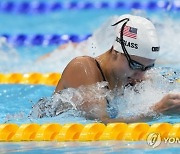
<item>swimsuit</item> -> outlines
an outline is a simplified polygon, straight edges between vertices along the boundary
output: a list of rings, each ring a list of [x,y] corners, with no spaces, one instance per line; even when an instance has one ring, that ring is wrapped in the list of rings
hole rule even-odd
[[[111,106],[109,101],[106,97],[107,105],[107,111],[109,115],[110,118],[114,118],[118,115],[118,111],[116,106],[111,103]],[[96,59],[95,58],[96,64],[102,76],[103,80],[103,81],[107,82],[107,80],[106,80],[103,72],[100,65]],[[107,86],[106,87],[109,91],[109,87]]]
[[[96,59],[95,59],[97,66],[100,71],[103,78],[103,81],[107,82],[105,78],[104,74],[100,66],[100,65]],[[107,88],[108,89],[109,89],[108,85]]]

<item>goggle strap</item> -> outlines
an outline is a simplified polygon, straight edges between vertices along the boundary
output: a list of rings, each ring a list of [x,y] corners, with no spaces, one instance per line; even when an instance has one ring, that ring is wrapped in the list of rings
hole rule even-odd
[[[123,24],[121,28],[120,39],[120,43],[123,50],[125,52],[128,59],[128,60],[132,60],[131,59],[125,47],[123,40],[123,34],[124,28],[129,20],[130,19],[126,18],[123,20],[128,20],[124,23]]]
[[[124,21],[127,20],[129,21],[129,18],[125,18],[121,20],[110,26],[115,26]]]

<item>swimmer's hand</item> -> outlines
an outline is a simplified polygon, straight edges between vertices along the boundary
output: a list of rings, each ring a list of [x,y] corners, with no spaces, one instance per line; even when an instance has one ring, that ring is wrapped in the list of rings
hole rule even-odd
[[[166,95],[154,106],[152,108],[155,112],[165,114],[180,114],[180,93],[176,93],[178,94],[168,94]]]

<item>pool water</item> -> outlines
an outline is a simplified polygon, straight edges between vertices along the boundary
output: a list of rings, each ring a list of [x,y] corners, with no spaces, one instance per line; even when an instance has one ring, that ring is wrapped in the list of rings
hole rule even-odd
[[[33,123],[41,123],[41,124],[49,122],[55,122],[63,124],[71,122],[77,122],[85,124],[95,121],[90,120],[86,120],[84,117],[80,116],[76,113],[78,111],[69,111],[55,117],[45,117],[41,119],[37,118],[29,117],[30,114],[32,110],[32,106],[42,97],[47,97],[47,98],[51,96],[54,89],[54,87],[43,86],[35,85],[37,86],[27,85],[1,85],[0,88],[1,99],[0,108],[1,109],[0,120],[1,123],[15,123],[19,124],[35,122]],[[151,124],[157,122],[163,122],[178,123],[179,121],[179,116],[175,115],[173,116],[164,116],[154,120],[154,121],[148,123]],[[142,107],[138,107],[138,103],[136,109],[128,109],[133,112],[138,112],[138,110],[142,109]],[[143,98],[141,98],[140,100],[141,102]],[[64,118],[68,116],[68,119]]]
[[[153,152],[153,153],[158,154],[159,152],[166,153],[174,153],[178,151],[179,149],[179,145],[177,144],[170,145],[166,144],[162,144],[163,148],[162,150],[161,148],[153,149],[148,147],[147,143],[141,142],[132,142],[112,141],[98,141],[92,142],[94,141],[90,142],[32,142],[26,143],[28,142],[14,143],[1,143],[0,147],[0,151],[1,153],[5,152],[12,153],[51,153],[52,151],[58,153],[86,153],[90,153],[94,152],[101,153],[113,153],[111,154],[119,153],[145,153],[149,154]],[[142,151],[143,148],[143,152]]]
[[[13,36],[7,40],[0,38],[0,73],[22,72],[20,73],[39,72],[45,73],[50,72],[57,72],[61,73],[69,61],[75,57],[83,55],[97,56],[110,48],[112,42],[111,35],[111,30],[108,29],[110,24],[117,15],[121,15],[127,13],[139,14],[147,17],[152,20],[156,27],[160,36],[161,52],[155,68],[159,68],[159,74],[166,74],[171,81],[180,77],[180,62],[179,45],[177,41],[180,39],[179,14],[179,10],[168,9],[144,10],[137,10],[128,7],[116,9],[74,9],[70,11],[66,9],[54,12],[38,13],[29,13],[25,14],[14,11],[8,13],[0,11],[0,25],[0,35],[8,35]],[[96,121],[91,120],[87,120],[82,116],[78,114],[74,109],[55,117],[34,118],[30,116],[32,108],[40,98],[44,97],[50,100],[55,87],[42,85],[24,85],[0,84],[0,123],[15,123],[20,124],[33,122],[41,124],[50,122],[63,124],[73,122],[85,124]],[[156,152],[154,153],[165,152],[173,153],[179,151],[179,145],[162,145],[155,149],[150,148],[145,142],[126,142],[114,141],[102,142],[96,142],[38,142],[0,143],[0,153],[9,153],[24,152],[28,153],[39,152],[43,153],[58,152],[83,153],[87,152],[114,153],[120,152],[125,153],[132,153],[132,148],[134,153],[149,153]],[[146,106],[153,104],[153,101],[159,100],[163,95],[169,92],[180,92],[180,86],[177,82],[171,83],[157,76],[153,86],[149,83],[141,84],[138,88],[142,91],[142,95],[137,98],[132,91],[130,97],[126,97],[130,106],[136,104],[136,108],[132,108],[131,113],[136,114],[143,110],[141,105],[144,105],[144,111]],[[21,34],[25,35],[29,38],[38,34],[47,35],[59,34],[60,35],[93,35],[89,39],[79,43],[76,47],[69,41],[64,49],[57,44],[49,45],[18,45],[14,43],[15,37]],[[158,122],[180,123],[179,115],[171,115],[169,116],[162,116],[147,123],[150,124]],[[110,1],[105,1],[114,4],[119,0]],[[52,53],[47,57],[42,57],[46,53]],[[135,0],[127,1],[128,6]],[[85,2],[83,1],[73,0],[76,2]],[[128,112],[123,112],[126,117]],[[21,0],[16,3],[25,2]],[[0,3],[7,3],[4,0]],[[106,0],[101,0],[98,2],[103,2]],[[138,1],[142,3],[147,3],[145,2]],[[68,3],[69,1],[63,2]],[[96,0],[91,1],[96,2]]]
[[[58,48],[58,44],[38,46],[31,45],[17,46],[13,45],[13,32],[8,32],[12,34],[12,39],[7,42],[3,39],[0,39],[0,53],[1,55],[0,60],[0,64],[4,67],[0,67],[0,72],[8,73],[9,72],[19,72],[26,73],[35,71],[38,72],[62,72],[65,67],[70,60],[77,56],[86,55],[93,56],[97,56],[110,48],[113,42],[113,38],[110,38],[112,29],[109,29],[109,23],[113,23],[113,18],[117,16],[111,16],[111,12],[106,17],[103,12],[102,14],[95,11],[94,16],[93,22],[100,22],[97,24],[91,22],[79,23],[78,27],[81,29],[76,32],[77,35],[85,34],[84,35],[92,34],[92,37],[74,47],[72,43],[70,42],[66,44],[66,47]],[[156,25],[160,39],[161,51],[158,59],[156,65],[161,66],[172,67],[178,70],[180,65],[179,45],[176,40],[180,39],[180,34],[176,32],[180,30],[178,25],[180,21],[177,19],[171,18],[171,16],[166,14],[165,13],[163,17],[159,16],[151,16],[148,12],[146,16],[150,18]],[[56,19],[52,13],[51,18],[53,19],[49,19],[50,23],[55,23],[51,27],[51,29],[59,29],[62,31],[52,32],[45,29],[44,26],[40,29],[45,32],[40,32],[37,34],[57,34],[69,34],[62,28],[56,28],[57,23],[53,22],[54,18],[60,22],[64,23],[63,19]],[[22,27],[22,30],[21,34],[26,34],[30,38],[35,35],[33,31],[29,30],[29,32],[23,31],[25,29]],[[74,29],[72,26],[76,21],[69,20],[72,22],[68,26],[64,26],[65,28]],[[85,17],[80,14],[74,14],[74,20],[78,17],[82,17],[83,21]],[[26,24],[22,25],[28,27],[28,24],[25,22],[24,17],[20,17],[20,21],[24,21]],[[43,54],[52,53],[47,57],[42,58]],[[123,13],[112,12],[113,15],[121,14]],[[66,18],[66,15],[62,14],[62,18]],[[83,26],[84,24],[88,24],[89,27]],[[38,21],[42,21],[41,16]],[[33,25],[34,29],[39,29]],[[7,29],[6,31],[3,27],[2,29],[7,33]],[[21,25],[16,26],[20,28],[21,30]],[[18,28],[13,28],[14,29],[19,33],[17,30]],[[103,39],[107,37],[110,39]],[[143,15],[143,12],[139,13]],[[10,25],[6,26],[10,28]],[[76,33],[72,31],[71,33]]]

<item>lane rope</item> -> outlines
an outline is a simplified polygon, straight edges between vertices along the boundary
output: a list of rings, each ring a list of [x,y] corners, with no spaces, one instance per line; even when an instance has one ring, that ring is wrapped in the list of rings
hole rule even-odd
[[[78,10],[107,9],[143,9],[150,10],[169,9],[170,6],[172,11],[173,10],[179,11],[180,9],[180,5],[179,1],[173,1],[165,0],[167,1],[162,0],[158,1],[150,0],[148,1],[136,1],[132,2],[124,1],[119,1],[113,2],[105,1],[97,2],[85,1],[77,2],[79,1],[62,2],[54,1],[50,2],[36,1],[29,1],[31,2],[25,1],[20,2],[10,1],[4,1],[0,3],[0,12],[9,13],[27,14],[31,13],[32,14],[43,14],[43,13],[59,11],[66,10]]]
[[[15,46],[44,46],[55,45],[59,45],[67,43],[70,41],[76,43],[80,42],[87,39],[87,38],[91,36],[90,34],[84,35],[74,35],[76,34],[69,35],[63,34],[65,35],[55,34],[50,35],[38,34],[32,35],[20,34],[16,35],[4,34],[0,34],[0,38],[1,37],[5,38],[7,42]]]
[[[109,140],[132,141],[141,141],[150,140],[154,141],[157,134],[159,134],[161,141],[163,141],[168,138],[174,139],[172,138],[180,139],[180,123],[171,124],[169,123],[157,123],[150,125],[146,123],[132,123],[128,124],[124,123],[110,123],[106,125],[102,123],[92,123],[83,125],[79,123],[70,123],[62,125],[57,123],[48,123],[40,125],[36,123],[26,124],[16,125],[18,124],[0,124],[0,141],[11,141],[15,142],[20,141],[73,141],[101,141]],[[155,135],[153,138],[153,134]]]
[[[14,73],[4,74],[0,73],[0,84],[40,84],[52,86],[56,86],[61,76],[61,74],[59,73],[46,73],[44,74],[35,72],[33,73],[24,73],[26,74],[18,73]]]

